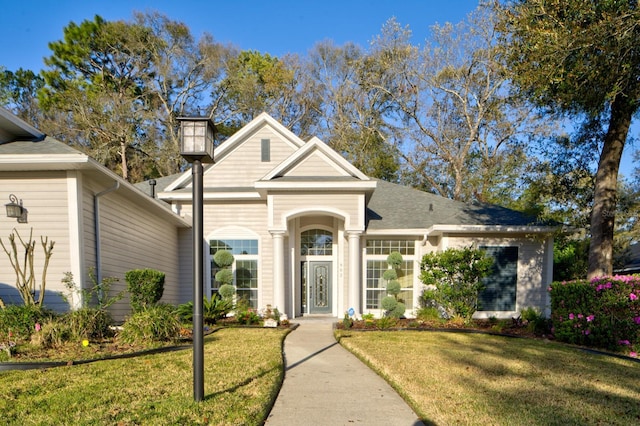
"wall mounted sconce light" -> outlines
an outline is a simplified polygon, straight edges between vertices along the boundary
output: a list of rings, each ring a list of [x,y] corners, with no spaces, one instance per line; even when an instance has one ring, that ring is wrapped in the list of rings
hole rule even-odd
[[[27,209],[22,206],[22,200],[18,200],[18,199],[14,194],[10,194],[9,198],[10,202],[5,204],[7,217],[10,218],[16,218],[19,223],[27,223]]]

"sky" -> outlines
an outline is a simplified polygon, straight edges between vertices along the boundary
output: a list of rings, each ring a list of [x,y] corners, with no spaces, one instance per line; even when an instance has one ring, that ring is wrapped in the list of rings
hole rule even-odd
[[[134,11],[157,11],[188,26],[196,39],[209,32],[216,41],[231,44],[242,50],[254,50],[276,56],[292,53],[304,55],[318,42],[331,39],[337,46],[351,41],[365,47],[379,34],[384,23],[393,17],[403,26],[409,26],[413,33],[412,43],[422,45],[428,39],[432,25],[448,22],[456,23],[461,21],[479,5],[479,0],[198,0],[0,0],[0,27],[3,39],[0,43],[0,67],[14,72],[20,68],[38,71],[45,67],[43,58],[52,55],[47,43],[63,39],[63,29],[72,21],[78,24],[99,15],[108,20],[132,20]],[[621,171],[628,177],[634,167],[632,153],[638,146],[625,148]],[[638,137],[638,125],[634,125],[631,133]]]
[[[459,22],[478,6],[480,0],[244,0],[24,0],[0,0],[0,24],[3,40],[0,44],[0,65],[11,71],[21,68],[38,71],[44,67],[43,58],[52,55],[47,43],[63,39],[63,29],[72,21],[78,24],[85,20],[92,20],[96,14],[108,20],[132,20],[134,11],[158,11],[172,19],[185,23],[197,39],[205,32],[211,34],[217,42],[232,44],[242,50],[255,50],[277,56],[291,53],[306,54],[318,41],[331,40],[338,46],[350,41],[365,47],[380,31],[385,22],[394,16],[402,26],[408,25],[413,32],[413,43],[422,45],[429,35],[430,27],[436,23]]]

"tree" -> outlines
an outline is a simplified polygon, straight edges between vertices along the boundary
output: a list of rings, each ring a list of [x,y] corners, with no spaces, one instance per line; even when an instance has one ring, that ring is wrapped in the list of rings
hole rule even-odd
[[[399,162],[393,134],[396,128],[387,121],[391,114],[389,96],[373,86],[373,80],[378,85],[387,74],[387,63],[370,56],[358,46],[351,42],[339,47],[330,42],[323,42],[316,45],[310,53],[306,65],[307,75],[310,80],[310,88],[303,93],[313,93],[322,102],[318,105],[320,118],[316,127],[318,136],[325,140],[332,148],[341,153],[353,164],[369,176],[394,181],[398,179]]]
[[[589,249],[589,277],[612,274],[613,241],[619,165],[633,116],[638,111],[640,95],[640,47],[637,42],[640,38],[640,7],[637,1],[621,0],[607,0],[588,2],[581,0],[516,0],[501,7],[496,1],[496,7],[501,18],[502,42],[512,81],[522,95],[549,112],[561,113],[590,122],[606,123],[607,129],[601,144],[593,194],[593,206],[590,223],[591,241]]]
[[[67,112],[73,125],[71,134],[66,127],[67,123],[63,123],[56,133],[66,134],[68,139],[80,144],[89,155],[113,169],[118,169],[124,179],[129,179],[130,159],[145,157],[145,150],[143,124],[147,118],[149,99],[148,92],[144,90],[144,75],[151,72],[151,59],[147,46],[153,36],[145,27],[138,25],[129,25],[124,22],[107,22],[97,15],[93,21],[84,20],[80,25],[71,22],[64,30],[64,40],[53,42],[48,45],[54,54],[44,61],[49,68],[42,72],[46,85],[39,93],[40,105],[44,108]]]
[[[11,110],[20,118],[39,128],[42,123],[43,119],[42,113],[38,107],[37,96],[38,90],[44,86],[44,81],[41,76],[37,75],[33,71],[20,68],[14,72],[0,68],[0,104]]]
[[[152,101],[149,106],[154,117],[147,125],[145,131],[147,137],[156,140],[157,150],[155,157],[155,167],[158,174],[164,176],[182,171],[184,163],[179,151],[179,124],[176,117],[191,115],[209,114],[215,117],[225,116],[225,109],[222,105],[222,94],[215,90],[223,84],[225,65],[237,55],[235,48],[216,42],[210,34],[204,34],[200,40],[195,40],[186,24],[171,19],[157,12],[135,13],[135,24],[148,29],[153,35],[146,47],[150,57],[152,72],[141,74],[145,90],[150,93],[149,97]]]
[[[432,40],[422,51],[410,45],[408,39],[410,33],[392,20],[385,25],[382,36],[374,42],[380,52],[402,51],[405,55],[385,56],[392,59],[388,73],[394,77],[390,85],[380,85],[379,89],[389,94],[403,113],[404,133],[408,139],[403,148],[403,158],[410,173],[403,178],[413,185],[449,198],[465,201],[500,202],[513,198],[519,185],[519,178],[526,163],[523,139],[526,135],[541,133],[543,129],[531,114],[531,108],[509,95],[507,78],[495,41],[495,17],[488,10],[479,9],[458,25],[437,25],[432,28]]]

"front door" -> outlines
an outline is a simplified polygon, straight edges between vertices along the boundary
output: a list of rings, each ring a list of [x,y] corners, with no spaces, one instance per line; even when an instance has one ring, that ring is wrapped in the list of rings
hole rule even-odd
[[[308,273],[306,281],[306,294],[308,302],[308,313],[313,314],[332,314],[332,305],[331,307],[332,295],[331,293],[332,285],[331,281],[332,271],[331,272],[332,262],[320,261],[310,261],[308,264]]]

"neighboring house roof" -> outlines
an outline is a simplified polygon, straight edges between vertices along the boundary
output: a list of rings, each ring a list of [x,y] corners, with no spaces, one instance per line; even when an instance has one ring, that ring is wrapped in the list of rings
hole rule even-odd
[[[171,184],[177,179],[183,175],[183,173],[177,173],[169,176],[154,178],[155,184],[155,193],[163,191]],[[152,196],[152,185],[150,185],[150,179],[145,181],[134,184],[134,186],[143,192],[147,195]]]
[[[467,232],[487,230],[495,231],[524,229],[533,230],[537,227],[540,232],[544,231],[548,232],[551,228],[537,222],[535,218],[513,210],[494,205],[484,204],[464,203],[400,185],[378,180],[376,188],[367,207],[367,232],[386,231],[391,233],[395,230],[426,230],[430,233],[436,234],[440,232]]]

